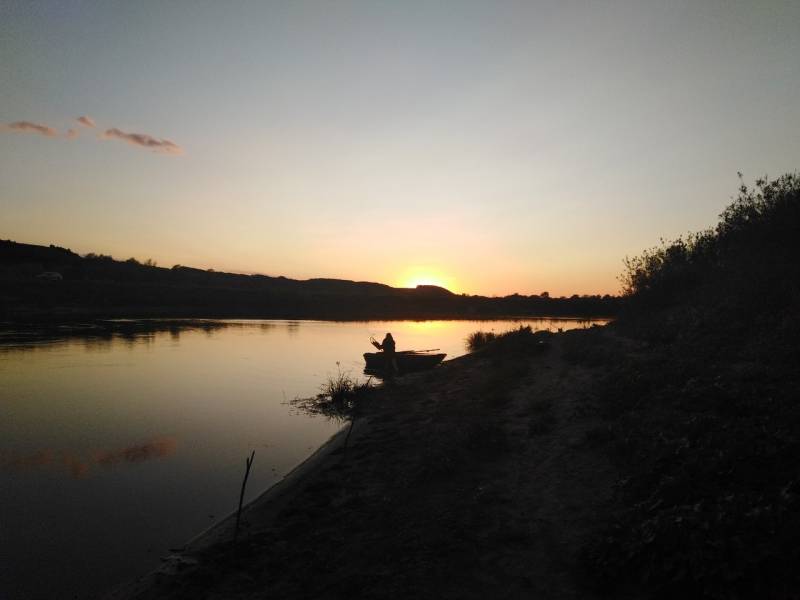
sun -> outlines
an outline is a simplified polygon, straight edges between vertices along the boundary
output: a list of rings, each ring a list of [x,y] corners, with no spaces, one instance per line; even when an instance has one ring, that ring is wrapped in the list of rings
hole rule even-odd
[[[446,275],[437,269],[429,266],[415,266],[407,269],[398,279],[398,286],[408,288],[414,288],[421,285],[427,285],[445,288],[451,291],[455,291],[455,282],[453,278]]]
[[[445,287],[444,283],[440,278],[432,276],[424,276],[422,277],[416,277],[411,279],[407,281],[406,287],[416,287],[422,285],[427,285],[434,286]]]

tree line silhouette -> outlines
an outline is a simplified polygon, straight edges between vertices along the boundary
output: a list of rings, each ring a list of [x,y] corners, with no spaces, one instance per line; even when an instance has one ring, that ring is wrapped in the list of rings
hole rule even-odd
[[[515,316],[613,316],[619,307],[619,298],[609,295],[577,296],[554,298],[546,292],[539,295],[494,297],[455,294],[438,286],[418,286],[414,288],[395,288],[384,284],[324,278],[296,280],[290,278],[217,272],[178,265],[168,268],[159,267],[151,260],[141,262],[133,258],[121,261],[106,255],[91,253],[81,256],[66,248],[0,241],[0,317],[7,319],[56,319],[80,317],[240,317],[346,319],[403,318],[473,318]],[[62,279],[53,281],[37,277],[44,272],[58,273]]]

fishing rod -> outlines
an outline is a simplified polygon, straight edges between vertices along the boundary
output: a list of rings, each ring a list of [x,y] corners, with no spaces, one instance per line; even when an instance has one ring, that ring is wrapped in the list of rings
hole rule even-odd
[[[440,348],[431,348],[433,349],[413,350],[413,352],[429,352],[440,351]],[[370,337],[370,342],[377,347],[379,347],[379,345],[372,335]]]

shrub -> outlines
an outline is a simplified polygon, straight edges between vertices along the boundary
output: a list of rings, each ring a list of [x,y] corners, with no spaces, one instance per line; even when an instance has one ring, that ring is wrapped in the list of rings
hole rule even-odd
[[[627,261],[623,281],[628,307],[616,325],[651,343],[607,364],[605,378],[593,392],[600,415],[608,422],[594,442],[605,445],[622,472],[615,512],[586,550],[590,570],[610,595],[632,587],[637,597],[782,598],[795,596],[800,580],[796,567],[800,552],[795,541],[800,533],[800,489],[797,474],[800,463],[800,410],[797,365],[800,336],[797,315],[800,298],[800,179],[791,173],[771,182],[761,178],[753,190],[744,185],[714,228],[665,244]]]
[[[466,343],[467,349],[471,352],[477,351],[485,346],[489,343],[497,339],[498,335],[493,332],[475,331],[467,336]]]
[[[293,405],[308,413],[323,415],[332,418],[344,420],[353,418],[358,410],[360,401],[364,399],[372,388],[371,378],[364,382],[352,377],[349,372],[341,370],[339,363],[337,361],[337,374],[329,375],[327,379],[320,387],[320,393],[312,398],[298,398],[292,401]]]
[[[742,183],[737,198],[724,210],[716,227],[665,242],[635,257],[624,259],[625,269],[620,279],[624,296],[634,308],[667,306],[686,301],[713,301],[733,309],[756,310],[783,304],[797,295],[797,278],[800,247],[795,241],[800,233],[800,176],[790,173],[771,181],[765,178],[757,180],[753,189]]]
[[[541,349],[546,345],[544,338],[549,334],[545,332],[534,333],[530,326],[520,326],[500,334],[489,332],[478,331],[469,335],[467,339],[467,346],[470,351],[475,351],[484,349],[491,354],[510,354],[514,353],[529,354]]]
[[[329,377],[321,386],[319,396],[331,402],[338,403],[345,403],[349,401],[360,392],[368,387],[367,383],[361,382],[351,377],[349,372],[342,372],[337,363],[337,374]]]

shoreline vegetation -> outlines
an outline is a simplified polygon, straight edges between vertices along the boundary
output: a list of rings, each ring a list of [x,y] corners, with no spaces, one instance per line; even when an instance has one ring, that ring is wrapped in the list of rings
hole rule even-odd
[[[445,319],[470,319],[537,316],[612,317],[617,313],[621,299],[610,295],[552,297],[546,292],[529,296],[515,294],[503,297],[487,297],[454,293],[437,286],[423,285],[412,288],[396,288],[383,284],[333,279],[294,280],[283,277],[226,273],[175,265],[170,268],[159,267],[153,261],[115,260],[110,256],[91,253],[84,256],[54,245],[43,246],[0,240],[0,321],[19,322],[66,322],[93,319],[127,318],[245,318],[346,320]]]
[[[284,490],[284,503],[270,503],[267,493],[245,512],[245,534],[237,544],[218,538],[198,549],[188,548],[167,560],[165,568],[114,598],[398,598],[533,598],[796,598],[800,526],[800,382],[796,367],[800,362],[800,180],[791,174],[771,182],[760,179],[753,190],[745,186],[714,228],[662,245],[626,262],[624,309],[611,325],[555,334],[522,328],[499,336],[473,336],[473,352],[430,371],[360,391],[343,405],[358,416],[347,447],[330,448]]]

